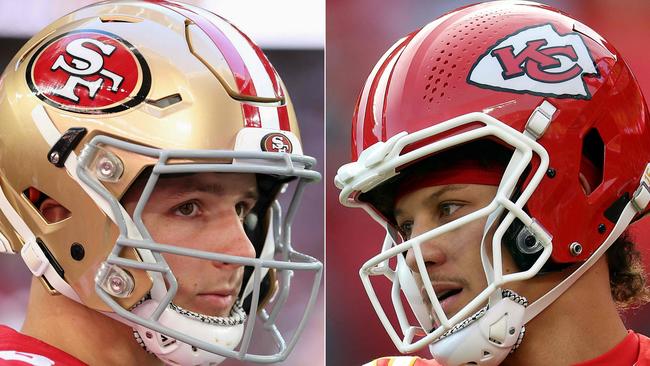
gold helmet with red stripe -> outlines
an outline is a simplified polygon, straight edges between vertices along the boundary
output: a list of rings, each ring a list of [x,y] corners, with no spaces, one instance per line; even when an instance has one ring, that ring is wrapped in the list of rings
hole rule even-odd
[[[175,364],[220,362],[224,357],[267,362],[287,358],[302,328],[320,283],[322,263],[291,248],[290,226],[305,184],[321,179],[313,158],[303,155],[295,113],[284,85],[265,55],[247,36],[222,17],[200,8],[170,1],[109,1],[85,7],[56,21],[29,40],[8,65],[0,81],[0,204],[0,251],[20,253],[31,271],[53,293],[59,293],[134,327],[146,347],[164,361]],[[256,250],[256,258],[234,257],[218,253],[191,251],[153,241],[137,211],[132,218],[119,202],[138,177],[144,176],[147,182],[137,205],[144,206],[161,175],[198,172],[256,173],[273,182],[259,192],[269,198],[259,201],[245,227]],[[161,254],[171,252],[175,254],[247,266],[248,274],[231,317],[214,319],[180,313],[173,303],[176,279]],[[284,300],[266,303],[270,297],[285,299],[292,271],[311,272],[314,280],[303,318],[289,341],[275,328],[276,306],[281,307]],[[249,354],[248,341],[240,342],[256,312],[279,346],[273,355]],[[71,212],[68,219],[49,223],[38,210],[38,202],[51,197]],[[276,197],[290,183],[295,186],[286,217],[282,217]]]

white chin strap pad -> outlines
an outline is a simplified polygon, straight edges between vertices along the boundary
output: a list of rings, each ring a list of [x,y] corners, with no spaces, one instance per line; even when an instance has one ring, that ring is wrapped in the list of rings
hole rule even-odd
[[[427,332],[433,329],[433,325],[428,308],[424,303],[420,294],[420,288],[417,283],[403,256],[401,254],[397,256],[397,266],[396,270],[399,284],[409,304],[421,327]]]
[[[138,333],[147,349],[168,365],[216,365],[222,362],[225,357],[202,350],[176,340],[137,324],[132,324],[134,330]],[[244,324],[229,326],[222,326],[214,324],[203,323],[198,320],[191,319],[180,314],[168,307],[164,310],[159,319],[159,323],[181,333],[190,335],[195,338],[203,340],[211,344],[216,345],[232,350],[238,345],[243,335]],[[154,300],[147,300],[134,309],[133,313],[146,318],[152,313],[159,303]]]
[[[273,213],[273,209],[269,208],[268,211],[269,219],[268,217],[269,222],[263,246],[259,258],[271,260],[273,259],[276,251],[276,243],[273,230],[276,224],[276,219]],[[244,290],[241,296],[241,300],[245,299],[253,293],[255,284],[253,273],[252,272],[245,285]],[[269,271],[269,267],[261,267],[261,279],[265,278]]]
[[[495,366],[501,363],[515,346],[523,328],[524,306],[508,298],[504,298],[488,310],[481,318],[465,328],[430,345],[430,352],[437,362],[444,366],[457,366],[469,363],[481,366]]]

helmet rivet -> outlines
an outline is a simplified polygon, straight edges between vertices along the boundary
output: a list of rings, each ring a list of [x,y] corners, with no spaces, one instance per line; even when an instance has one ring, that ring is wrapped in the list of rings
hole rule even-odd
[[[579,256],[582,252],[582,248],[581,244],[575,242],[571,244],[569,248],[572,256]]]
[[[116,275],[109,277],[109,283],[111,288],[114,292],[115,293],[120,293],[124,290],[125,282],[123,278],[117,275]]]
[[[145,336],[149,339],[153,338],[153,334],[151,332],[147,331],[145,334]]]
[[[124,298],[129,297],[135,287],[135,283],[133,278],[130,273],[116,265],[103,263],[96,280],[99,285],[109,294],[116,297]]]
[[[599,224],[598,228],[598,232],[601,234],[605,233],[606,229],[606,227],[603,223]]]
[[[114,174],[115,170],[115,166],[113,162],[111,160],[107,159],[103,159],[99,162],[98,167],[98,169],[100,173],[103,177],[110,177]]]
[[[554,178],[556,175],[556,170],[552,168],[549,168],[546,173],[546,175],[550,178]]]
[[[49,157],[49,161],[54,164],[56,164],[59,162],[60,158],[60,154],[56,151],[50,153]]]
[[[514,329],[516,328],[513,327],[509,328],[509,333],[510,335],[514,335],[516,330]]]
[[[83,245],[77,242],[73,243],[70,249],[71,257],[76,260],[80,261],[84,258],[85,254],[85,251]]]
[[[95,176],[101,181],[116,183],[120,178],[124,170],[124,166],[119,157],[110,151],[100,149],[94,163]]]

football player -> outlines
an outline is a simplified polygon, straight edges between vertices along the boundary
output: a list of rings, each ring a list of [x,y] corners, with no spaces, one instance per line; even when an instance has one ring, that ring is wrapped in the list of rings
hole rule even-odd
[[[108,1],[82,8],[52,23],[26,43],[6,68],[0,84],[0,251],[19,254],[34,276],[26,319],[21,333],[0,325],[0,364],[65,365],[217,365],[226,358],[265,363],[282,362],[294,347],[318,292],[322,271],[321,262],[292,248],[290,227],[306,184],[319,180],[315,159],[303,154],[295,113],[283,83],[261,50],[241,31],[221,17],[200,8],[171,1]],[[276,324],[289,295],[291,277],[301,273],[310,278],[303,312],[291,309],[296,329],[288,335]],[[265,353],[254,349],[254,333],[272,339],[275,348]],[[278,202],[281,195],[288,206],[284,211]]]
[[[341,167],[335,179],[343,205],[362,208],[387,230],[380,252],[364,264],[359,273],[373,306],[393,342],[404,354],[428,346],[432,361],[411,357],[382,358],[368,365],[650,365],[650,339],[625,328],[618,309],[647,303],[648,293],[639,252],[625,232],[629,224],[646,214],[650,197],[650,116],[637,82],[619,52],[593,29],[553,8],[538,3],[502,1],[473,5],[448,13],[396,42],[377,63],[361,92],[352,122],[352,162]]]

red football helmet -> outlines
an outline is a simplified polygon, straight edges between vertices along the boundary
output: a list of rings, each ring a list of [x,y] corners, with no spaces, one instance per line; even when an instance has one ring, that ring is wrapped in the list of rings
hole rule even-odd
[[[335,180],[341,190],[340,201],[345,205],[363,208],[388,230],[381,252],[363,265],[360,273],[368,294],[388,333],[401,351],[409,352],[428,344],[437,360],[449,365],[471,362],[482,365],[498,364],[521,339],[523,325],[549,305],[599,258],[632,221],[647,211],[650,152],[650,132],[648,128],[648,109],[632,73],[616,49],[591,28],[549,6],[530,2],[497,1],[465,7],[447,14],[395,43],[377,63],[363,88],[354,113],[352,132],[352,163],[342,166]],[[493,140],[512,154],[494,199],[487,207],[409,240],[399,239],[390,208],[386,209],[386,186],[397,182],[406,168],[413,169],[418,163],[443,151],[461,151],[474,141]],[[487,217],[486,231],[496,229],[491,243],[481,243],[481,256],[488,287],[451,318],[444,313],[429,282],[424,280],[425,294],[421,295],[404,263],[403,255],[410,250],[421,256],[420,244],[471,221]],[[528,279],[541,272],[574,263],[585,263],[566,280],[530,306],[517,303],[522,299],[501,289],[507,283]],[[404,337],[397,335],[378,299],[369,278],[374,275],[386,275],[393,283],[393,304]],[[520,266],[520,272],[504,275],[500,267],[502,242]],[[402,290],[419,324],[410,326],[398,290]],[[493,325],[505,320],[515,333],[493,334]],[[428,276],[421,257],[417,265],[421,276]],[[506,232],[514,233],[511,245],[506,243]],[[441,326],[431,331],[433,316]],[[422,307],[429,300],[434,314]],[[489,300],[489,311],[481,308]]]

